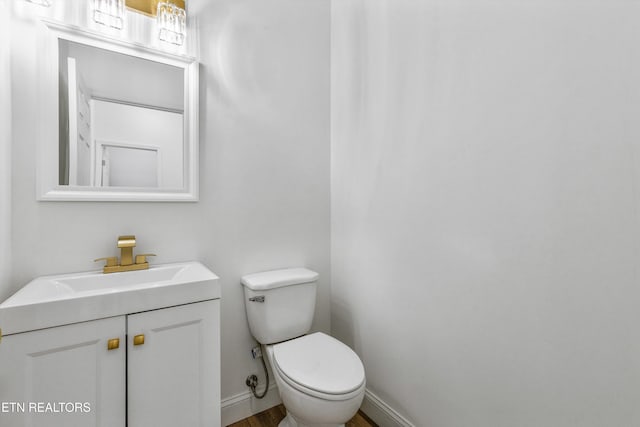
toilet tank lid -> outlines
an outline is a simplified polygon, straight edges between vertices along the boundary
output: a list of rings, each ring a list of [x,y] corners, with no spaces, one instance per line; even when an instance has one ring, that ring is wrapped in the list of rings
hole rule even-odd
[[[317,272],[304,268],[290,268],[263,272],[246,275],[241,278],[241,283],[248,288],[255,291],[262,291],[287,286],[313,282],[317,280],[319,276]]]

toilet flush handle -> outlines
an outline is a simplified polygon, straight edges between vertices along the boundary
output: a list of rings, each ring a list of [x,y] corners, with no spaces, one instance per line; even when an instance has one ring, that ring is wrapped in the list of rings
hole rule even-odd
[[[265,301],[265,296],[255,296],[257,297],[253,297],[249,298],[249,301],[254,302],[264,303]]]

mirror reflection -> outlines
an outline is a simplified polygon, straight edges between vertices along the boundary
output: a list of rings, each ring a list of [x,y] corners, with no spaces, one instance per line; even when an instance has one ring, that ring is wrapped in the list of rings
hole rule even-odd
[[[65,40],[59,38],[59,154],[58,175],[59,185],[101,187],[183,188],[184,175],[184,69],[169,65]]]

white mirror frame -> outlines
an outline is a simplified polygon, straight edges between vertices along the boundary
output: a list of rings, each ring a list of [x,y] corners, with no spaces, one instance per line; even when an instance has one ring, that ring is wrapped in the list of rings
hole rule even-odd
[[[198,88],[198,64],[195,58],[163,52],[145,46],[116,39],[77,27],[52,21],[42,20],[39,26],[38,91],[40,101],[37,122],[39,128],[36,179],[37,199],[41,201],[117,201],[192,202],[198,201],[198,151],[199,147],[198,124],[199,95]],[[58,57],[59,43],[61,39],[178,67],[184,69],[184,113],[183,142],[184,148],[183,189],[166,189],[93,187],[59,185],[58,177],[59,159],[59,113],[58,109],[59,61]]]

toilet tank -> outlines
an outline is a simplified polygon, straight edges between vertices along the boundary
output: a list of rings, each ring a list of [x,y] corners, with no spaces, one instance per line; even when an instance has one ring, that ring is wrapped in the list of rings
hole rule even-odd
[[[316,290],[318,273],[304,268],[291,268],[251,274],[242,277],[241,282],[244,288],[245,304],[249,326],[252,334],[260,344],[271,344],[298,337],[305,334],[310,330],[315,310]]]

